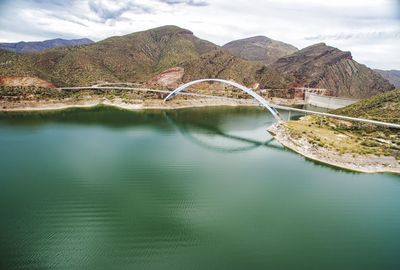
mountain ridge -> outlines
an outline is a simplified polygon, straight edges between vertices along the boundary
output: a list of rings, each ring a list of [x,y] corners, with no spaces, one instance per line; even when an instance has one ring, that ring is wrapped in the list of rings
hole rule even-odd
[[[394,86],[380,75],[369,68],[353,60],[351,52],[342,51],[334,47],[329,46],[324,43],[317,43],[277,60],[271,67],[285,74],[292,75],[295,79],[295,83],[314,88],[325,88],[329,90],[331,95],[344,97],[363,98],[394,89]]]
[[[240,57],[247,60],[256,61],[267,65],[271,64],[277,60],[281,57],[291,54],[299,50],[292,45],[263,36],[255,36],[251,37],[232,41],[222,46],[236,56]]]
[[[374,69],[374,71],[378,73],[383,77],[386,79],[395,86],[395,87],[400,88],[400,70],[386,70]]]
[[[153,79],[167,76],[169,80],[163,80],[174,85],[195,79],[208,78],[220,78],[234,80],[250,87],[257,86],[261,88],[287,89],[292,85],[298,85],[330,89],[332,95],[361,98],[392,89],[392,85],[375,72],[353,60],[350,52],[344,52],[323,43],[313,45],[280,58],[268,66],[258,61],[247,60],[233,54],[228,50],[213,43],[196,37],[191,31],[175,26],[168,25],[122,36],[114,36],[90,45],[52,48],[39,52],[27,54],[17,54],[0,50],[0,77],[35,76],[57,86],[81,86],[90,85],[100,81],[114,82],[119,81],[147,83],[151,81],[156,86],[158,81]],[[14,81],[9,79],[5,81]]]
[[[38,52],[49,49],[53,48],[70,46],[89,45],[95,42],[87,38],[75,39],[65,39],[58,38],[54,39],[40,41],[36,41],[28,42],[22,41],[14,43],[0,43],[0,48],[9,51],[19,53],[29,53]]]

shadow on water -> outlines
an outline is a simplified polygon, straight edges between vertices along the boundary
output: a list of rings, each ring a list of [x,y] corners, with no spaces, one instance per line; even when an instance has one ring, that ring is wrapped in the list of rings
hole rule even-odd
[[[167,110],[149,110],[129,111],[113,107],[103,106],[97,106],[89,108],[75,108],[63,110],[47,111],[19,112],[0,112],[0,126],[25,127],[37,127],[54,123],[59,124],[86,125],[94,125],[109,128],[125,128],[139,126],[146,126],[163,129],[169,129],[170,125],[165,120],[165,112],[168,112],[169,117],[174,119],[174,123],[180,124],[184,124],[188,123],[193,124],[205,122],[211,122],[217,126],[227,122],[235,122],[240,117],[251,120],[243,123],[235,128],[247,128],[252,127],[260,121],[251,121],[252,117],[259,116],[264,110],[258,108],[238,107],[210,107],[200,108],[180,109],[171,111]],[[266,113],[266,126],[274,123],[274,120]]]
[[[29,128],[34,128],[55,123],[58,124],[85,125],[100,126],[113,129],[135,127],[150,127],[160,130],[169,131],[176,129],[186,138],[198,145],[211,150],[222,152],[240,152],[249,151],[259,147],[267,147],[279,150],[285,150],[280,146],[271,144],[275,139],[269,139],[264,142],[256,140],[228,134],[220,126],[227,123],[236,123],[234,129],[249,129],[259,127],[260,121],[252,121],[256,115],[258,118],[262,113],[264,117],[265,110],[260,108],[236,107],[217,107],[218,114],[215,107],[203,108],[180,109],[172,111],[164,110],[129,111],[107,106],[97,106],[92,108],[74,108],[65,110],[57,111],[17,112],[6,112],[0,113],[0,126],[5,125],[14,127]],[[197,133],[206,134],[210,136],[217,136],[246,144],[248,145],[242,147],[226,148],[210,145],[193,135]],[[263,124],[266,128],[275,123],[275,120],[266,113],[265,121]],[[238,118],[246,120],[237,125]]]
[[[282,150],[285,148],[270,144],[274,141],[274,137],[264,142],[235,135],[231,135],[225,132],[217,126],[203,123],[195,122],[177,122],[173,117],[169,116],[169,112],[165,112],[164,114],[168,122],[175,126],[180,132],[183,136],[192,142],[204,148],[215,151],[220,152],[231,152],[229,153],[237,152],[235,153],[249,151],[255,149],[259,147],[267,147]],[[237,147],[225,147],[227,148],[212,145],[205,141],[203,141],[193,134],[199,133],[206,134],[212,136],[217,136],[239,142],[247,144],[247,146]]]
[[[123,128],[137,126],[151,126],[161,128],[161,129],[166,127],[162,114],[158,111],[149,110],[145,113],[138,111],[133,112],[106,106],[98,106],[90,108],[75,108],[63,110],[47,111],[19,112],[0,112],[0,126],[7,126],[27,128],[38,127],[55,123],[56,124],[65,124],[90,126],[100,126],[110,128]]]

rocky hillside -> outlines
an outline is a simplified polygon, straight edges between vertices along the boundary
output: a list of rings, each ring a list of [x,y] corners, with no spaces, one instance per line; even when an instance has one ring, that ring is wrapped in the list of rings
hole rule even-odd
[[[287,87],[289,80],[281,79],[285,77],[274,75],[278,78],[271,83],[265,78],[271,78],[270,74],[263,73],[263,66],[257,62],[247,61],[233,55],[228,51],[210,42],[198,38],[190,31],[174,26],[162,27],[118,37],[113,37],[89,46],[55,48],[27,56],[35,71],[40,71],[44,77],[58,86],[66,86],[89,85],[99,81],[151,82],[153,85],[159,82],[162,86],[175,85],[181,82],[205,77],[231,79],[249,86],[256,84],[259,80],[270,85],[276,85],[282,88]]]
[[[258,63],[241,59],[232,55],[224,50],[216,50],[203,55],[198,59],[183,63],[183,66],[186,71],[183,77],[183,81],[190,81],[195,79],[208,78],[221,78],[230,79],[243,84],[249,87],[272,88],[285,88],[290,84],[291,79],[263,66],[264,65]]]
[[[117,82],[140,82],[155,86],[159,86],[172,88],[183,82],[203,78],[216,78],[231,79],[250,87],[285,89],[294,84],[331,89],[333,95],[348,97],[368,97],[374,94],[389,90],[393,87],[378,74],[366,67],[352,60],[351,54],[323,44],[318,44],[280,58],[273,64],[268,66],[256,61],[246,60],[233,54],[227,49],[222,48],[210,42],[197,38],[191,31],[174,26],[165,26],[123,36],[112,37],[94,44],[82,46],[59,47],[39,52],[27,54],[18,54],[0,50],[0,84],[7,85],[25,85],[30,82],[37,86],[48,84],[56,86],[82,86],[91,85],[100,81]]]
[[[34,63],[30,57],[24,55],[20,55],[15,53],[0,49],[0,76],[23,76],[36,75],[36,71],[34,67]]]
[[[33,55],[39,69],[47,73],[57,85],[86,85],[98,80],[115,81],[129,81],[142,82],[150,79],[157,74],[162,72],[167,69],[177,66],[184,61],[189,61],[197,58],[201,55],[210,51],[218,49],[218,46],[207,41],[197,38],[190,31],[173,26],[167,26],[117,37],[110,38],[89,46],[81,47],[68,47],[49,50]]]
[[[95,43],[91,40],[86,38],[80,39],[72,39],[70,40],[62,39],[54,39],[42,41],[29,42],[7,43],[0,43],[0,48],[9,51],[19,53],[27,53],[38,52],[52,48],[71,46],[84,45],[92,44]]]
[[[329,89],[334,96],[359,98],[363,98],[367,97],[390,90],[394,88],[389,82],[377,73],[365,66],[354,61],[350,52],[344,52],[336,48],[328,46],[324,43],[321,43],[305,48],[288,56],[283,57],[277,60],[271,67],[285,74],[293,75],[296,83],[311,87]]]
[[[400,87],[400,70],[383,70],[375,69],[376,72],[380,74],[380,75],[386,79],[396,87]]]
[[[257,36],[255,37],[247,38],[230,42],[223,46],[223,48],[227,49],[234,55],[247,60],[256,61],[267,65],[271,64],[280,58],[291,54],[299,50],[297,48],[289,44],[279,41],[274,40],[264,36]]]
[[[359,117],[394,123],[400,123],[400,88],[392,91],[374,96],[351,105],[340,109],[335,111],[334,113],[355,117]]]
[[[0,85],[9,86],[27,86],[31,85],[45,87],[54,87],[53,83],[50,80],[46,73],[36,68],[36,64],[34,60],[28,55],[18,54],[0,49]]]

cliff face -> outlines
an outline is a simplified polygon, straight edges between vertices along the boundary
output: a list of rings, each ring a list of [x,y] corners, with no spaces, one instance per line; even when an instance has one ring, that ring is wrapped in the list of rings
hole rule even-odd
[[[315,88],[325,88],[329,90],[332,95],[344,97],[362,98],[369,97],[376,94],[390,90],[394,88],[388,81],[378,74],[364,65],[362,65],[353,60],[350,52],[343,52],[336,48],[328,46],[324,43],[320,43],[301,50],[293,54],[279,59],[273,64],[273,68],[285,74],[293,76],[296,83]]]
[[[380,75],[386,79],[396,87],[400,87],[400,70],[382,70],[376,69],[373,71],[375,71],[380,74]]]
[[[236,56],[242,58],[246,60],[256,61],[267,65],[271,64],[281,57],[291,54],[299,50],[297,48],[289,44],[271,39],[267,37],[261,36],[257,36],[255,37],[247,38],[230,42],[222,47],[226,49]]]

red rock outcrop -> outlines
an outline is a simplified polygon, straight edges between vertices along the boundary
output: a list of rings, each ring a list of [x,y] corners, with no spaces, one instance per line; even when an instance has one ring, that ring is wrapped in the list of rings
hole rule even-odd
[[[0,85],[5,86],[32,86],[50,88],[55,88],[54,84],[51,83],[45,80],[35,77],[15,77],[9,76],[11,77],[0,77]]]
[[[151,79],[148,83],[151,85],[157,85],[165,87],[175,88],[179,85],[184,74],[184,68],[180,67],[174,67],[169,69],[168,69],[157,75]]]

